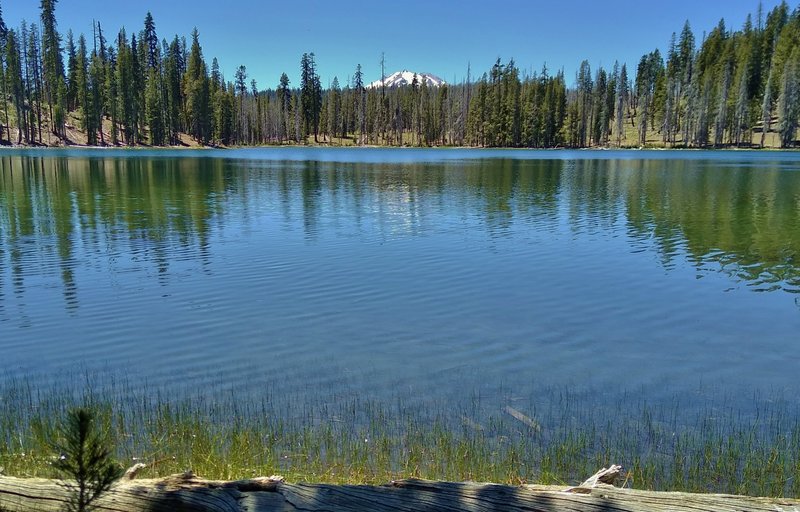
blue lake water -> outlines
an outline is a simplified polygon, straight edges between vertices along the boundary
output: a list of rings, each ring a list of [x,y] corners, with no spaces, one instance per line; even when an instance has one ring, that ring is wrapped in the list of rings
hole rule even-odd
[[[798,395],[800,362],[800,152],[524,151],[276,148],[218,151],[14,151],[0,151],[0,362],[5,378],[27,377],[59,387],[72,385],[94,375],[119,375],[163,391],[228,390],[256,397],[265,388],[318,402],[353,395],[384,402],[407,396],[419,402],[456,403],[477,393],[500,403],[547,388],[587,389],[610,398],[629,392],[659,403],[680,396]]]

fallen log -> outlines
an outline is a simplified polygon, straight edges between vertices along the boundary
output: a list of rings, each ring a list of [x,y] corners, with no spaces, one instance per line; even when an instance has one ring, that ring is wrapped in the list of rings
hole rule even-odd
[[[97,502],[97,510],[108,512],[158,512],[177,511],[224,512],[365,511],[390,512],[433,511],[486,511],[597,512],[690,511],[707,510],[722,511],[787,512],[800,510],[800,500],[763,498],[729,495],[642,491],[615,487],[602,482],[610,480],[610,470],[603,470],[579,486],[567,489],[562,487],[534,485],[513,486],[493,484],[440,482],[411,479],[395,481],[383,486],[286,483],[279,477],[261,478],[236,481],[219,481],[200,479],[189,473],[160,479],[122,480]],[[69,497],[69,491],[61,481],[42,479],[24,479],[0,476],[0,512],[45,512],[62,510]]]

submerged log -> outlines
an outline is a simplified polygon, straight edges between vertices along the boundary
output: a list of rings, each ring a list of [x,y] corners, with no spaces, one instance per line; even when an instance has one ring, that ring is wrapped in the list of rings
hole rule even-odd
[[[165,511],[235,512],[352,511],[402,512],[421,511],[492,511],[591,512],[696,511],[700,510],[786,512],[800,510],[800,500],[761,498],[730,495],[643,491],[617,488],[604,483],[614,471],[613,467],[574,488],[534,485],[512,486],[492,484],[439,482],[412,479],[395,481],[383,486],[307,484],[290,484],[277,477],[235,481],[217,481],[200,479],[189,473],[154,480],[121,481],[99,501],[97,510],[109,512],[160,512]],[[0,512],[45,512],[62,510],[69,497],[69,490],[60,481],[41,479],[23,479],[0,476]]]

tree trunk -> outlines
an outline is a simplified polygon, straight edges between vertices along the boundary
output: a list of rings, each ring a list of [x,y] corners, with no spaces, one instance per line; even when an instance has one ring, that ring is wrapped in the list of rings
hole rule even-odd
[[[566,489],[562,487],[533,485],[513,486],[491,484],[438,482],[419,480],[399,480],[383,486],[304,484],[287,484],[279,477],[262,478],[230,482],[202,480],[187,474],[156,480],[121,481],[106,495],[99,499],[97,510],[134,512],[189,511],[239,512],[280,511],[373,511],[380,512],[403,511],[483,511],[600,512],[612,510],[620,512],[716,510],[721,511],[783,511],[798,510],[800,500],[757,498],[739,496],[642,491],[618,488],[605,484],[607,471],[596,474],[578,487]],[[0,508],[3,512],[60,511],[69,498],[69,492],[62,482],[53,480],[0,477]]]

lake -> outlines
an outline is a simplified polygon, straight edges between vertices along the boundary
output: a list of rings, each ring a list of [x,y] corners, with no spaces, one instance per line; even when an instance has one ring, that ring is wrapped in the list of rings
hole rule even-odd
[[[536,396],[540,389],[577,389],[612,400],[635,395],[657,403],[692,395],[704,401],[758,394],[795,397],[800,385],[800,152],[538,151],[274,148],[231,150],[3,150],[0,154],[0,358],[4,379],[25,377],[56,387],[120,376],[167,393],[220,392],[256,397],[265,389],[299,400],[324,401],[353,396],[387,404],[399,397],[419,403],[458,403],[479,396],[498,407]]]

